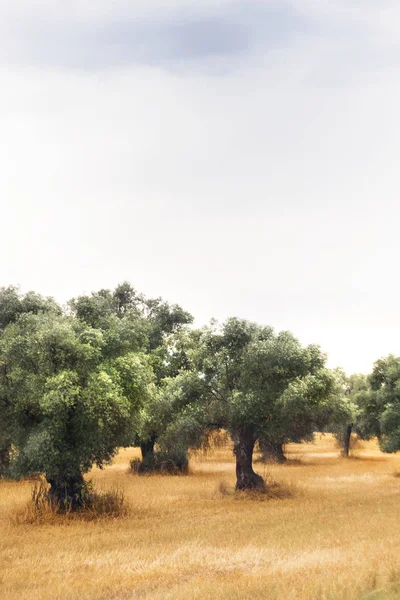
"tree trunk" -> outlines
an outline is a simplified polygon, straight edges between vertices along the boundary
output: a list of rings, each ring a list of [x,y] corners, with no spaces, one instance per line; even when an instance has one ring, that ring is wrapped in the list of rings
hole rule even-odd
[[[269,462],[283,464],[288,460],[284,454],[283,447],[283,442],[273,442],[269,440],[265,439],[260,439],[259,444],[260,450],[262,454],[261,459],[262,462]]]
[[[141,443],[140,445],[142,457],[142,462],[146,463],[150,463],[149,464],[154,462],[154,454],[155,438],[153,435],[152,437],[149,441]]]
[[[63,477],[62,475],[54,479],[50,478],[47,479],[50,484],[50,489],[48,493],[48,498],[60,505],[60,507],[64,509],[69,508],[76,509],[80,507],[84,504],[84,496],[86,485],[82,475],[78,474],[74,476]]]
[[[349,457],[350,448],[351,440],[351,436],[352,432],[353,424],[349,424],[346,428],[344,433],[343,446],[343,456],[347,458]]]
[[[261,476],[255,473],[252,467],[252,459],[255,442],[256,440],[252,427],[244,427],[233,436],[234,442],[234,453],[236,457],[236,490],[250,490],[252,489],[265,490],[265,483]]]
[[[5,476],[7,475],[9,471],[10,461],[10,457],[11,445],[6,443],[5,443],[1,445],[0,446],[0,478],[1,476]]]
[[[134,462],[133,470],[139,474],[144,474],[153,471],[155,466],[155,460],[154,449],[157,435],[153,434],[148,441],[140,443],[142,459],[141,461],[137,459]]]

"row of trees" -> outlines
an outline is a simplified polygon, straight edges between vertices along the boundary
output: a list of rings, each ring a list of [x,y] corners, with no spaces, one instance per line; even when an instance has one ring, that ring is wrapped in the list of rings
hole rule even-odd
[[[292,334],[235,318],[229,319],[221,326],[214,322],[202,329],[192,329],[192,316],[179,306],[138,294],[129,283],[122,283],[114,291],[106,290],[72,299],[64,310],[52,300],[31,292],[23,296],[16,287],[1,288],[0,293],[0,474],[18,476],[42,472],[50,485],[50,496],[79,506],[85,493],[84,475],[95,464],[100,467],[109,462],[120,446],[140,445],[143,459],[136,467],[140,473],[169,463],[185,468],[189,449],[201,446],[211,431],[224,428],[233,440],[236,463],[237,489],[264,488],[266,483],[253,471],[253,451],[257,442],[265,458],[284,461],[284,443],[311,440],[315,430],[331,430],[342,440],[344,452],[348,454],[352,430],[364,437],[378,436],[383,451],[393,452],[400,449],[400,359],[390,356],[377,362],[371,375],[346,377],[343,372],[326,369],[326,357],[317,346],[303,347]]]

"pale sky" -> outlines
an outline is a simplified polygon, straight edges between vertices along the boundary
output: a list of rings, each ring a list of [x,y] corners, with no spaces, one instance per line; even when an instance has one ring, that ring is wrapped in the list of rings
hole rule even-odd
[[[369,371],[376,359],[391,352],[400,354],[400,240],[400,2],[394,0],[50,0],[3,0],[0,4],[0,220],[0,285],[19,284],[64,302],[72,296],[129,281],[142,292],[178,303],[195,315],[198,326],[215,317],[239,316],[291,331],[305,343],[317,343],[328,353],[330,366],[342,365],[348,372]]]

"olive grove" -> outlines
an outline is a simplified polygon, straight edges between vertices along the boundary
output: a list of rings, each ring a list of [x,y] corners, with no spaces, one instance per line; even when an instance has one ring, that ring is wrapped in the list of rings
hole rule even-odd
[[[0,288],[0,476],[19,477],[29,474],[44,474],[49,485],[49,497],[66,505],[79,507],[85,500],[87,488],[84,476],[95,465],[101,467],[110,461],[121,446],[140,446],[142,459],[135,462],[134,469],[139,473],[162,469],[166,464],[186,471],[190,449],[203,445],[210,431],[224,429],[231,436],[236,464],[236,486],[238,490],[265,489],[265,481],[253,469],[253,454],[257,443],[264,460],[285,461],[284,447],[285,443],[312,440],[315,431],[331,431],[341,441],[344,456],[348,456],[352,432],[364,438],[377,436],[383,451],[392,452],[400,450],[400,359],[391,355],[376,362],[370,375],[346,375],[343,371],[327,369],[326,357],[317,345],[303,346],[289,331],[275,332],[272,328],[236,318],[197,329],[193,328],[193,317],[178,305],[172,305],[160,298],[148,299],[125,281],[113,290],[103,290],[74,298],[64,307],[33,292],[22,294],[16,287]]]

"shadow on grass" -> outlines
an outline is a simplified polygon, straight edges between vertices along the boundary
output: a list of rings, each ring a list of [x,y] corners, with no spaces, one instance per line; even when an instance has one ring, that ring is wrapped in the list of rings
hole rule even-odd
[[[266,487],[265,490],[257,490],[259,489],[240,491],[236,490],[235,487],[230,485],[224,480],[219,481],[216,491],[216,495],[220,497],[229,497],[235,500],[242,501],[256,501],[260,502],[272,500],[281,500],[290,499],[301,495],[301,490],[300,490],[290,482],[278,482],[269,475],[264,478]]]
[[[377,456],[354,453],[351,453],[349,457],[340,456],[338,457],[344,460],[348,460],[353,461],[351,460],[366,462],[374,462],[372,463],[381,462],[387,462],[390,460],[389,456]]]

